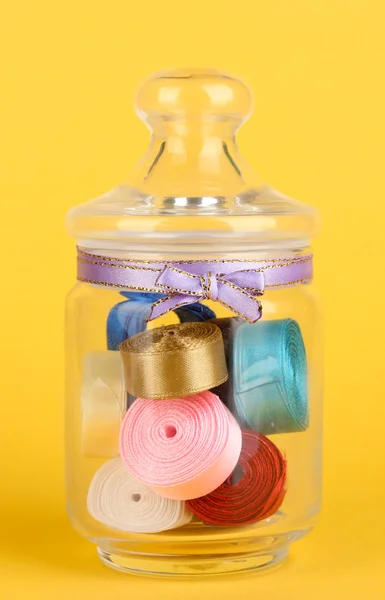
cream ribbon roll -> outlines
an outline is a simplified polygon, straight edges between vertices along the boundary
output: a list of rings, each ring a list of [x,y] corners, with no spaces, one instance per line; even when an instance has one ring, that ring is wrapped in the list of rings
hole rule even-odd
[[[164,497],[181,500],[193,499],[208,494],[219,486],[230,474],[237,464],[242,444],[242,435],[239,425],[230,412],[215,394],[206,391],[196,395],[156,402],[138,398],[128,410],[122,424],[120,436],[120,453],[124,464],[134,477]]]
[[[88,457],[115,457],[119,455],[119,432],[122,419],[126,409],[126,394],[121,356],[119,352],[109,351],[102,351],[98,352],[91,352],[85,355],[83,363],[82,384],[82,454]]]
[[[105,463],[95,474],[88,491],[87,506],[89,512],[93,518],[107,526],[124,532],[154,533],[183,526],[191,521],[192,513],[184,502],[167,499],[158,495],[153,491],[133,478],[123,464],[120,458],[115,458]]]

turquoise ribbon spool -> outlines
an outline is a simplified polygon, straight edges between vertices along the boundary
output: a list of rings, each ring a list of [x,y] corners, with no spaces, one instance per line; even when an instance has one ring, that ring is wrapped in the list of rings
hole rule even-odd
[[[233,375],[235,408],[238,418],[260,433],[264,434],[283,433],[304,431],[308,426],[307,364],[305,347],[298,323],[290,318],[282,320],[263,321],[253,324],[244,323],[236,332],[233,353]]]

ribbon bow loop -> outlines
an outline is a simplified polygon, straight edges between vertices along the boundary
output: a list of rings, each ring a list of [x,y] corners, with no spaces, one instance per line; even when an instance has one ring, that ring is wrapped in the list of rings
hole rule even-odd
[[[156,286],[170,295],[156,302],[155,301],[149,321],[179,307],[206,299],[217,301],[248,321],[254,323],[262,317],[262,308],[257,296],[262,295],[264,291],[264,276],[262,271],[254,270],[241,270],[226,274],[218,274],[210,272],[199,275],[185,271],[170,265],[166,265],[156,281]]]

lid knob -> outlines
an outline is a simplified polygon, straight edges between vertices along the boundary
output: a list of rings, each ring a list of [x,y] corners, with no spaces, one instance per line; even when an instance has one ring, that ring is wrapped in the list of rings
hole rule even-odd
[[[142,85],[137,94],[135,106],[139,115],[143,120],[151,122],[156,119],[173,120],[188,119],[231,120],[239,124],[246,120],[252,111],[253,103],[252,93],[246,84],[239,79],[213,69],[181,69],[159,72],[149,77]]]

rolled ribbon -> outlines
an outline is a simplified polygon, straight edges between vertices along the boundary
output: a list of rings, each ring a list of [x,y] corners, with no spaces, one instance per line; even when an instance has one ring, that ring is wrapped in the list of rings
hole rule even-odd
[[[184,502],[163,498],[133,478],[124,466],[120,458],[115,458],[105,463],[95,474],[88,491],[87,504],[88,511],[94,519],[109,527],[126,532],[154,533],[183,526],[191,521],[192,514]]]
[[[119,350],[120,344],[128,338],[138,333],[145,331],[147,326],[147,321],[151,313],[153,303],[164,297],[164,294],[133,292],[120,292],[125,300],[117,304],[110,310],[107,321],[107,346],[109,350]],[[204,321],[215,318],[215,313],[208,307],[199,303],[195,303],[175,310],[180,322],[196,322]],[[135,401],[135,396],[127,393],[127,408]]]
[[[133,292],[121,292],[121,295],[127,299],[117,304],[110,310],[107,321],[107,346],[109,350],[118,350],[121,343],[128,338],[138,333],[145,331],[152,309],[152,305],[166,296],[164,294]],[[204,321],[215,318],[215,313],[208,307],[199,303],[194,303],[182,308],[175,310],[180,322],[185,322]]]
[[[253,431],[242,430],[242,449],[238,464],[234,472],[218,488],[208,495],[186,502],[193,513],[206,524],[226,526],[252,524],[271,516],[278,510],[282,503],[285,495],[286,469],[286,460],[276,445],[264,436]]]
[[[215,387],[211,391],[220,397],[220,398],[231,412],[234,412],[234,399],[232,375],[233,351],[234,338],[237,330],[244,322],[240,317],[229,317],[227,318],[216,318],[209,321],[219,327],[223,337],[226,360],[229,375],[228,380],[219,386]]]
[[[153,329],[131,337],[121,344],[120,349],[123,360],[126,386],[127,391],[134,396],[150,399],[156,399],[175,398],[195,394],[219,385],[227,379],[228,375],[221,332],[216,325],[206,322],[195,322],[167,326]]]
[[[86,353],[83,361],[82,378],[82,453],[88,457],[114,457],[119,455],[119,434],[121,422],[126,409],[126,392],[124,383],[123,366],[119,353],[108,351]]]
[[[232,371],[236,409],[239,419],[257,431],[266,434],[304,431],[308,425],[307,367],[305,347],[298,323],[290,318],[282,320],[262,321],[254,325],[245,323],[237,330],[234,345]]]
[[[218,487],[232,471],[237,463],[241,449],[242,439],[240,427],[234,418],[218,397],[207,391],[193,396],[156,402],[138,398],[127,412],[122,424],[120,435],[120,455],[129,472],[137,479],[164,497],[181,500],[195,498],[206,494]]]
[[[312,262],[312,255],[299,256],[261,260],[219,260],[173,261],[167,262],[116,258],[91,254],[78,248],[78,280],[99,285],[129,289],[141,292],[167,292],[168,296],[156,301],[153,305],[149,319],[153,319],[177,308],[207,299],[217,301],[248,321],[254,323],[262,316],[262,307],[258,298],[268,288],[292,286],[310,281],[313,275]]]
[[[107,346],[109,350],[118,350],[121,343],[127,338],[146,330],[147,324],[147,320],[151,311],[151,307],[153,303],[160,299],[161,295],[152,293],[126,292],[120,293],[127,299],[116,304],[110,311],[107,320]]]

